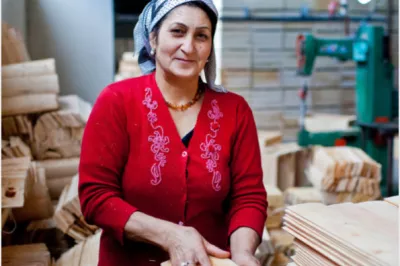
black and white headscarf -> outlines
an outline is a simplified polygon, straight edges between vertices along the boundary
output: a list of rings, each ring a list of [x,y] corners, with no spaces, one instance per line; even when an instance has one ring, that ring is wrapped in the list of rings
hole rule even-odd
[[[143,74],[148,74],[154,71],[156,66],[154,58],[150,54],[151,49],[149,37],[156,24],[168,13],[176,7],[185,3],[199,1],[205,3],[215,14],[218,18],[218,12],[212,0],[153,0],[148,3],[140,15],[137,23],[134,29],[134,33],[135,53],[138,57],[139,66]],[[227,91],[223,86],[215,85],[216,71],[216,60],[214,48],[213,48],[209,59],[204,68],[204,72],[207,84],[212,89],[218,92],[225,92]]]

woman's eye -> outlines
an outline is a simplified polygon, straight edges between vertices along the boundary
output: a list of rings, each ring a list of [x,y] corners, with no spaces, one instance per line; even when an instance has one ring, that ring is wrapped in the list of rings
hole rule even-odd
[[[171,31],[175,34],[182,34],[185,32],[183,30],[179,29],[174,29]]]
[[[209,39],[208,38],[208,35],[204,34],[200,34],[198,35],[200,39],[205,40]]]

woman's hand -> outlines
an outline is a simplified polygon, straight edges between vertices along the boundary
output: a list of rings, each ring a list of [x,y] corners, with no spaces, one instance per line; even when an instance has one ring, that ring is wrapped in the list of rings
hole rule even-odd
[[[261,265],[258,259],[249,252],[244,251],[244,252],[237,253],[233,255],[232,256],[232,261],[236,263],[239,266],[259,266]]]
[[[167,236],[166,240],[165,249],[169,252],[170,259],[172,266],[181,266],[182,263],[189,262],[188,266],[195,266],[199,265],[204,266],[211,266],[211,264],[208,256],[210,255],[219,258],[230,258],[230,253],[219,248],[211,244],[203,238],[197,230],[191,227],[177,226],[175,229],[170,231]]]

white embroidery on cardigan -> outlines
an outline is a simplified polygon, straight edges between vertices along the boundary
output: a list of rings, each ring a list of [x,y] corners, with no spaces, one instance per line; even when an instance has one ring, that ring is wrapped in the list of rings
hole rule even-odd
[[[219,153],[221,150],[221,146],[215,142],[215,138],[216,138],[220,129],[220,125],[218,121],[223,115],[219,108],[217,101],[214,99],[211,103],[213,109],[208,111],[208,116],[212,121],[210,124],[211,133],[207,134],[205,142],[201,143],[200,148],[204,153],[200,155],[203,159],[207,159],[206,163],[206,167],[209,172],[213,174],[212,184],[213,190],[218,191],[222,189],[220,184],[221,180],[221,175],[219,171],[215,170],[217,166],[217,162],[219,159]]]
[[[162,180],[161,167],[164,167],[167,161],[165,154],[169,152],[167,145],[170,141],[168,136],[164,136],[164,130],[162,126],[155,124],[158,120],[157,114],[153,111],[158,108],[158,103],[156,100],[152,100],[152,91],[149,87],[144,90],[146,91],[145,98],[142,103],[149,109],[149,113],[147,114],[147,118],[150,124],[154,130],[153,135],[148,136],[148,141],[152,142],[151,149],[154,154],[154,160],[156,161],[151,168],[151,174],[153,175],[153,179],[151,180],[151,184],[155,186],[161,183]]]

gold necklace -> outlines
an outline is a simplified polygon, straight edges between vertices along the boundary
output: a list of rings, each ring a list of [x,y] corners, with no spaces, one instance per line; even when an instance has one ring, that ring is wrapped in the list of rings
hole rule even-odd
[[[192,100],[187,103],[181,105],[177,105],[169,102],[165,99],[164,100],[168,107],[174,110],[179,111],[184,111],[191,107],[192,106],[200,99],[203,92],[204,91],[203,86],[199,85],[198,89],[195,95]]]

